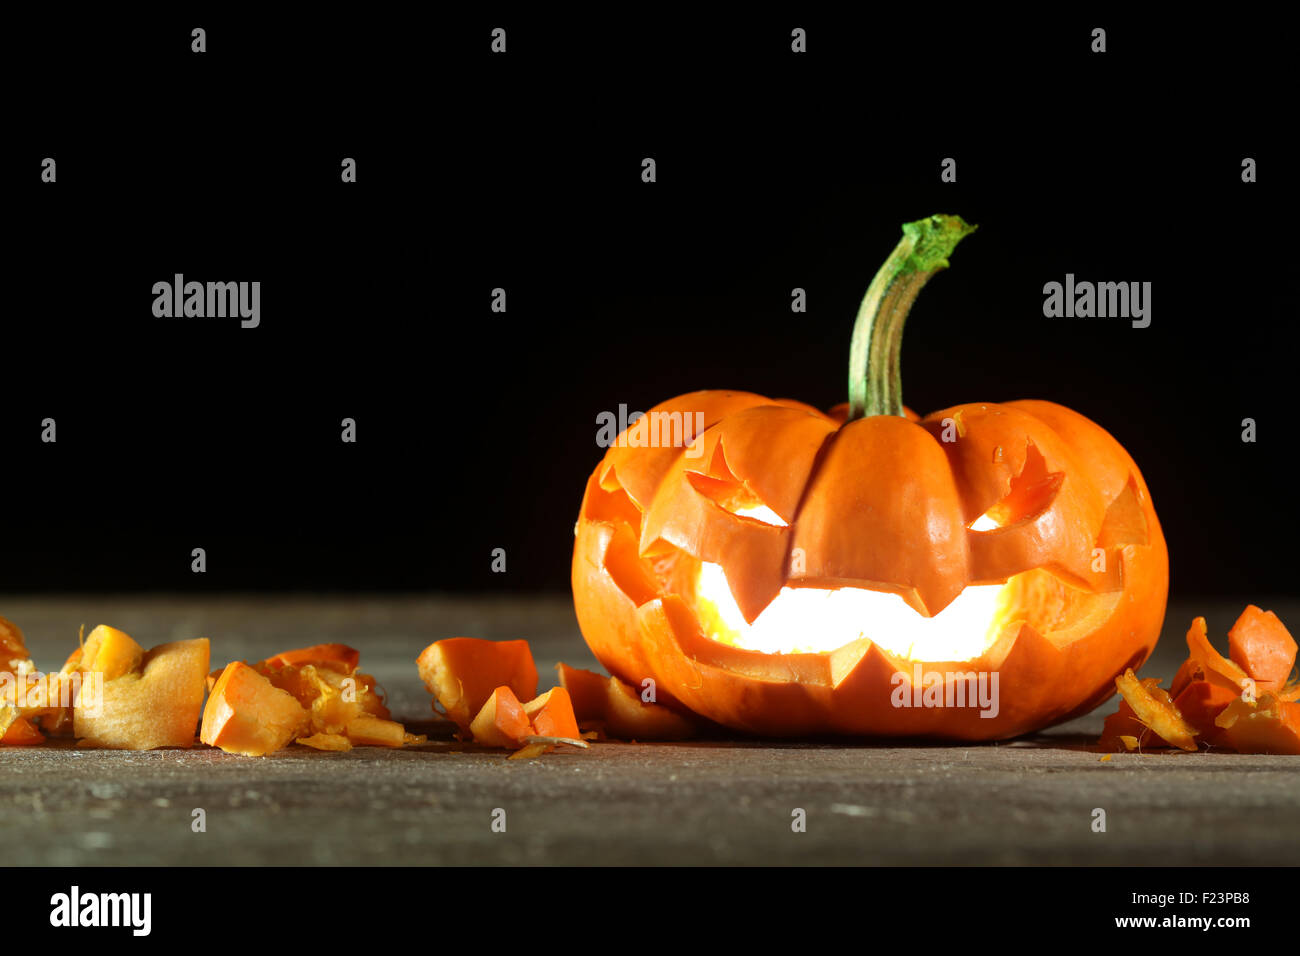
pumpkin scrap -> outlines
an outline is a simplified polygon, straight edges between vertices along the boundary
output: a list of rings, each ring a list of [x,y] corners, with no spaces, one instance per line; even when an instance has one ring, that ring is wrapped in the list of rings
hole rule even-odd
[[[1139,740],[1147,731],[1127,701],[1121,698],[1117,711],[1105,719],[1099,745],[1103,750],[1117,752],[1136,749]]]
[[[72,731],[71,702],[71,687],[63,687],[61,675],[45,675],[38,671],[30,657],[21,629],[0,616],[0,746],[28,746],[42,743],[51,735],[70,735]]]
[[[535,735],[531,735],[526,738],[528,744],[513,754],[507,759],[529,759],[551,751],[555,745],[564,744],[587,750],[589,746],[585,740],[577,738]]]
[[[1271,692],[1265,692],[1255,701],[1239,698],[1227,706],[1216,719],[1216,726],[1223,728],[1223,739],[1226,744],[1241,753],[1280,754],[1300,754],[1300,703],[1283,701]]]
[[[23,746],[43,742],[44,737],[39,728],[39,719],[30,714],[30,709],[20,706],[20,677],[34,669],[21,630],[5,618],[0,617],[0,673],[5,681],[4,687],[13,689],[13,696],[0,696],[0,746]]]
[[[1199,736],[1208,744],[1218,747],[1222,742],[1222,734],[1215,722],[1222,710],[1235,700],[1239,700],[1239,695],[1217,684],[1205,679],[1195,679],[1189,683],[1175,699],[1173,703],[1189,724],[1196,728]]]
[[[0,728],[4,728],[0,735],[0,746],[28,746],[43,743],[45,738],[38,726],[30,719],[18,716],[15,712],[6,720],[6,710],[13,711],[4,705],[0,705]]]
[[[500,686],[509,686],[517,700],[530,700],[536,695],[537,673],[528,643],[523,640],[501,641],[457,637],[434,642],[422,652],[417,660],[420,677],[434,698],[434,707],[441,706],[446,716],[457,724],[462,740],[471,734],[471,723]]]
[[[213,688],[203,715],[201,742],[228,752],[251,756],[263,756],[283,748],[301,732],[309,721],[307,712],[292,695],[276,687],[264,676],[243,662],[237,661],[227,665]]]
[[[535,734],[541,736],[575,739],[580,737],[580,733],[571,698],[568,691],[563,686],[553,688],[533,700],[523,704],[524,711],[531,721]]]
[[[1202,617],[1196,617],[1186,636],[1190,658],[1195,659],[1203,673],[1203,679],[1223,687],[1235,693],[1239,693],[1246,687],[1249,676],[1235,661],[1225,658],[1213,647],[1208,638],[1206,620]]]
[[[15,624],[0,616],[0,669],[11,670],[13,665],[18,661],[28,660],[30,656],[26,648],[25,643],[21,630]]]
[[[112,627],[100,626],[93,630],[78,655],[74,654],[64,671],[81,674],[84,680],[73,701],[73,730],[83,746],[136,750],[193,746],[202,708],[206,677],[210,661],[210,642],[204,638],[162,644],[146,652],[128,635]],[[94,682],[84,682],[89,674],[103,680],[101,702],[93,700]]]
[[[509,759],[531,759],[541,755],[547,752],[551,749],[546,743],[538,742],[530,742],[510,755]]]
[[[329,643],[283,652],[263,661],[263,665],[270,668],[282,668],[288,666],[299,666],[310,664],[320,667],[329,667],[351,675],[359,665],[360,653],[350,646],[338,643]]]
[[[388,719],[362,715],[349,721],[345,729],[347,738],[355,744],[366,746],[380,746],[399,748],[409,744],[421,744],[427,739],[422,735],[408,734],[401,723]]]
[[[1158,687],[1158,681],[1151,679],[1139,681],[1130,667],[1114,682],[1124,700],[1130,706],[1138,720],[1167,743],[1182,750],[1197,751],[1197,745],[1194,739],[1197,731],[1187,723],[1174,705],[1168,693]]]
[[[1289,678],[1297,657],[1297,643],[1287,629],[1273,612],[1250,605],[1242,613],[1229,632],[1230,657],[1255,681],[1259,691],[1269,691],[1279,689]]]
[[[504,685],[496,688],[471,723],[471,731],[475,742],[485,746],[516,749],[525,745],[525,738],[533,732],[531,723],[521,704],[511,688]]]
[[[1296,642],[1276,615],[1250,604],[1229,632],[1229,658],[1222,656],[1209,641],[1205,618],[1195,618],[1187,634],[1189,656],[1176,673],[1170,695],[1158,690],[1149,678],[1136,688],[1125,680],[1129,675],[1116,679],[1117,686],[1124,682],[1130,687],[1116,713],[1107,718],[1100,743],[1104,749],[1117,749],[1135,729],[1149,727],[1163,739],[1179,747],[1189,741],[1188,730],[1209,744],[1245,753],[1300,754],[1300,681],[1289,679],[1298,654]],[[1146,719],[1132,699],[1141,699],[1144,692],[1156,705],[1144,704],[1170,736]]]
[[[325,644],[282,652],[252,666],[238,661],[227,666],[213,684],[205,717],[204,742],[230,752],[260,757],[296,742],[316,749],[340,752],[350,750],[353,745],[400,747],[424,742],[425,736],[408,734],[402,724],[392,720],[372,676],[357,671],[359,652],[343,644]]]
[[[101,672],[106,681],[115,679],[140,668],[144,655],[144,649],[128,635],[117,629],[102,625],[95,628],[81,649],[81,654],[76,657],[78,667],[84,671]]]
[[[607,678],[593,672],[558,663],[557,668],[560,684],[570,695],[579,726],[587,727],[598,724],[609,736],[627,740],[677,740],[693,736],[697,729],[695,722],[661,704],[645,702],[632,686],[613,676]]]
[[[553,750],[556,745],[563,744],[585,749],[589,746],[581,737],[569,694],[563,687],[556,687],[526,703],[521,703],[511,687],[503,685],[494,689],[470,725],[474,742],[484,746],[515,750],[510,759],[535,757]]]

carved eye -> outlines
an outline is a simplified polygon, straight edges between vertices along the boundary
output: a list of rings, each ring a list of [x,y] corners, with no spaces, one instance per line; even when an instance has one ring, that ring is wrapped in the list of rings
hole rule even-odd
[[[687,479],[695,490],[711,500],[729,513],[776,527],[785,527],[789,524],[758,498],[742,481],[721,479],[693,472],[687,472]]]
[[[739,478],[733,473],[726,461],[721,442],[716,447],[706,473],[687,471],[686,476],[693,488],[729,513],[776,527],[785,527],[789,524],[769,507]]]
[[[1012,478],[1008,494],[967,526],[970,531],[983,532],[1004,528],[1040,514],[1055,498],[1064,479],[1064,472],[1048,472],[1044,457],[1032,442],[1027,442],[1025,464],[1020,474]]]

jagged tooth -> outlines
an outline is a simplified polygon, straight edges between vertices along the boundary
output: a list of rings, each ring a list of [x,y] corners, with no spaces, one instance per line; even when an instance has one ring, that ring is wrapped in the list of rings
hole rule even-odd
[[[1060,698],[1060,682],[1067,679],[1068,657],[1051,641],[1030,625],[1022,623],[1019,628],[1006,634],[982,658],[979,666],[999,676],[1000,717],[1009,726],[1020,727],[1026,716],[1051,711],[1051,702]]]
[[[835,723],[842,732],[892,736],[915,736],[938,730],[938,724],[946,719],[943,708],[929,709],[893,705],[893,698],[900,693],[908,700],[912,700],[914,663],[894,656],[868,640],[864,639],[834,653],[832,667],[837,676],[827,719]],[[858,642],[868,645],[863,652],[855,648]],[[856,662],[849,666],[854,654],[860,654]]]
[[[1058,647],[1030,625],[1022,622],[1019,627],[1006,629],[996,642],[971,665],[1006,672],[1024,668],[1026,662],[1040,659],[1049,662],[1052,667],[1063,666],[1064,657]]]
[[[895,672],[911,673],[901,659],[895,657],[867,638],[862,638],[836,650],[830,655],[831,663],[832,686],[838,690],[842,687],[867,686],[876,678],[884,676],[886,687]]]
[[[773,671],[777,656],[726,646],[705,638],[693,611],[679,596],[672,595],[643,604],[637,613],[643,649],[661,689],[671,686],[681,704],[704,713],[706,701],[729,712],[718,714],[734,725],[754,732],[781,735],[797,733],[823,718],[830,692],[827,655],[781,655],[778,662],[789,669],[778,681]],[[767,681],[764,694],[737,694],[737,681]]]

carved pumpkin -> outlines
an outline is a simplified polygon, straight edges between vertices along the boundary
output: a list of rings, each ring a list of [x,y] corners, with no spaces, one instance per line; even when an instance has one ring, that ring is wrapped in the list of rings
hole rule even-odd
[[[701,391],[670,399],[627,428],[590,476],[575,531],[572,583],[580,629],[596,657],[611,673],[635,686],[653,677],[661,701],[743,731],[772,735],[839,734],[992,739],[1022,734],[1089,711],[1114,693],[1116,676],[1146,660],[1158,639],[1167,595],[1167,548],[1141,472],[1119,443],[1089,419],[1060,405],[1035,400],[960,405],[920,418],[902,406],[898,355],[904,319],[918,292],[972,228],[956,217],[938,216],[904,226],[904,238],[872,282],[859,313],[851,348],[849,404],[825,413],[800,402],[735,391]],[[990,704],[971,707],[983,680]]]

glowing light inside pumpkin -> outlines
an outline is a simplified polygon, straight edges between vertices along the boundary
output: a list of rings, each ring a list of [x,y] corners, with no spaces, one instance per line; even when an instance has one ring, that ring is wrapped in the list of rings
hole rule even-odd
[[[697,584],[697,596],[702,624],[712,639],[729,645],[769,653],[804,653],[832,651],[865,636],[891,654],[912,660],[934,662],[973,660],[990,647],[998,637],[999,603],[1005,585],[968,586],[940,613],[928,619],[915,611],[897,595],[857,588],[822,589],[785,587],[751,624],[746,623],[734,599],[721,566],[703,562]]]
[[[779,527],[787,527],[787,522],[771,509],[765,505],[755,505],[742,508],[734,512],[739,516],[752,518],[761,522]]]

